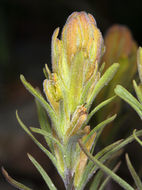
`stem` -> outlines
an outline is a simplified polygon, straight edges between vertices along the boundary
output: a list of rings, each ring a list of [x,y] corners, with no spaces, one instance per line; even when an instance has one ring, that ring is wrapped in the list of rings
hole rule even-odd
[[[66,177],[64,183],[65,181],[66,190],[75,190],[73,183],[73,179],[71,170],[67,169],[66,172]]]

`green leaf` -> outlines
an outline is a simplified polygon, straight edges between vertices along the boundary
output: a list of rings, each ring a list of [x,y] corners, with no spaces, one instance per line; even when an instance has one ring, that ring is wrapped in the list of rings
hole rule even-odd
[[[31,161],[37,169],[45,181],[45,182],[49,188],[51,190],[57,190],[57,189],[53,183],[50,178],[45,171],[37,161],[29,154],[28,155],[28,156]]]
[[[91,170],[92,172],[93,164],[91,161],[89,161],[86,167],[84,172],[80,183],[78,189],[80,190],[81,188],[82,190],[88,180],[90,179],[90,176],[92,176]],[[121,140],[114,143],[113,144],[108,146],[109,147],[105,147],[102,151],[101,153],[101,150],[98,154],[98,158],[100,154],[100,156],[101,156],[113,148],[121,142],[121,141]],[[95,146],[101,133],[103,129],[103,126],[97,133],[93,146],[92,145],[91,153],[93,153]],[[104,125],[106,120],[101,123]],[[85,142],[89,139],[88,136]],[[110,121],[110,117],[108,120]],[[91,175],[89,174],[91,173]],[[88,177],[89,176],[89,179]]]
[[[33,189],[29,188],[22,184],[18,182],[9,176],[9,175],[6,170],[2,167],[2,172],[8,182],[15,187],[20,190],[31,190]]]
[[[103,62],[100,67],[99,72],[102,73],[103,73],[106,63],[104,62]]]
[[[98,190],[98,188],[100,185],[100,183],[104,174],[103,173],[101,170],[99,171],[98,171],[96,175],[94,177],[93,182],[92,182],[90,187],[89,190]]]
[[[46,79],[49,79],[48,75],[45,68],[43,68],[43,72]]]
[[[119,140],[107,146],[97,153],[95,156],[96,159],[99,159],[108,152],[118,145],[123,141],[121,140]]]
[[[93,115],[103,107],[108,104],[113,100],[115,100],[113,99],[117,96],[114,96],[102,102],[93,109],[88,115],[87,121],[85,123],[87,124],[90,120]]]
[[[54,124],[56,127],[57,125],[57,118],[55,113],[49,104],[45,100],[38,91],[31,86],[31,84],[26,81],[23,75],[20,75],[20,78],[26,89],[37,99],[46,110],[49,115],[49,116]]]
[[[135,80],[133,80],[133,84],[135,91],[137,95],[137,97],[139,100],[142,105],[142,90],[141,86],[137,86],[137,84]]]
[[[133,107],[140,117],[142,120],[142,105],[138,102],[136,98],[135,98],[124,88],[120,85],[117,85],[115,89],[115,93],[128,103]]]
[[[40,134],[48,138],[49,139],[50,139],[59,145],[59,146],[62,151],[63,147],[62,144],[49,133],[44,130],[32,127],[30,127],[31,131],[35,132],[36,133]]]
[[[142,146],[142,141],[137,137],[136,132],[136,128],[133,132],[133,135],[137,142]]]
[[[82,188],[83,190],[83,187],[97,169],[94,171],[95,170],[91,168],[93,168],[93,163],[90,161],[89,161],[85,169],[84,173],[82,177],[82,179],[79,186],[81,190]],[[118,145],[123,140],[118,140],[120,141],[117,141],[112,144],[107,146],[95,155],[95,158],[98,159],[99,159],[108,152]],[[90,152],[93,153],[93,151]],[[97,135],[98,137],[98,134]],[[93,173],[92,172],[93,170]]]
[[[51,128],[47,118],[47,114],[45,110],[37,100],[35,99],[37,109],[38,117],[41,129],[45,130],[46,131],[51,134]],[[45,139],[51,151],[53,152],[52,142],[51,139],[50,139],[45,136]]]
[[[16,113],[16,117],[20,125],[24,130],[32,139],[38,146],[50,159],[56,168],[57,168],[56,160],[54,156],[39,142],[33,135],[30,131],[24,124],[19,117],[17,110]]]
[[[116,118],[116,114],[111,117],[98,124],[95,128],[94,126],[94,130],[93,128],[90,133],[88,135],[85,141],[86,143],[88,139],[96,132],[104,128],[107,124],[111,122]]]
[[[81,148],[91,161],[96,165],[109,176],[111,176],[111,178],[115,181],[122,187],[126,190],[134,190],[129,184],[113,172],[99,161],[90,154],[86,148],[81,142],[80,140],[79,143],[79,144]]]
[[[45,64],[45,68],[43,68],[43,72],[45,76],[47,79],[51,79],[52,77],[52,75],[49,69],[47,64]]]
[[[135,139],[133,135],[131,135],[131,136],[124,140],[116,146],[109,151],[104,154],[101,158],[96,154],[94,157],[96,158],[94,159],[99,159],[100,162],[103,163],[107,161],[108,159],[113,158],[111,157],[115,154],[121,149],[125,146],[130,143]],[[91,171],[89,175],[91,176],[93,172],[94,174],[95,170],[96,172],[98,168],[99,167],[95,166],[91,169],[92,173]],[[137,132],[136,135],[138,136],[142,136],[142,130],[141,130]],[[91,163],[89,167],[91,168]]]
[[[96,134],[95,140],[90,152],[93,154],[95,148],[101,134],[103,130],[103,128],[97,132],[97,136]]]
[[[108,84],[111,79],[112,79],[116,72],[119,66],[119,65],[118,63],[114,63],[114,64],[110,66],[107,70],[99,80],[95,87],[89,100],[87,103],[87,108],[89,109],[91,105],[95,98],[103,87]]]
[[[108,176],[101,185],[98,190],[103,190],[111,178],[112,177]],[[114,168],[112,171],[115,173],[118,169],[121,163],[119,162]]]
[[[125,146],[130,143],[134,140],[134,136],[132,135],[130,136],[126,139],[124,140],[119,144],[115,147],[113,148],[103,156],[101,157],[100,161],[103,162],[104,162],[109,159],[112,155]],[[142,136],[142,130],[138,130],[140,131],[136,132],[137,137],[138,136]]]
[[[142,190],[142,183],[140,179],[132,165],[130,160],[128,154],[125,155],[128,168],[133,178],[138,189],[138,190]]]

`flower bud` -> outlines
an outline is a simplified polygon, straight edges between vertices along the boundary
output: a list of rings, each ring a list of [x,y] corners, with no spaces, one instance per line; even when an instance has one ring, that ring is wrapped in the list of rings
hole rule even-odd
[[[98,62],[101,56],[101,53],[103,41],[101,33],[99,29],[97,28],[95,18],[94,20],[93,16],[84,12],[74,12],[67,20],[67,21],[63,29],[62,34],[63,47],[64,47],[67,54],[67,58],[69,66],[71,63],[71,61],[75,54],[79,51],[84,51],[84,55],[89,58],[89,60],[93,63]]]
[[[141,84],[142,82],[142,49],[140,46],[137,52],[137,59],[138,71]]]
[[[135,56],[135,60],[132,60],[134,66],[134,61],[136,64],[136,55],[137,47],[136,43],[133,38],[131,32],[126,26],[118,25],[114,25],[108,30],[106,35],[104,41],[106,47],[106,51],[103,57],[103,61],[106,62],[108,68],[112,63],[117,62],[121,63],[121,60],[125,58],[129,59],[129,63],[133,57],[133,55]]]

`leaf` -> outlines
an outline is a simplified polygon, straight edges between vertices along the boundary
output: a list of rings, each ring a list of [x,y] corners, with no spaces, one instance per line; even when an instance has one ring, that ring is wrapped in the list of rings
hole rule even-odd
[[[88,123],[93,115],[103,107],[108,104],[113,100],[115,100],[113,99],[117,96],[114,96],[102,102],[98,105],[88,114],[88,119],[87,117],[86,125]]]
[[[50,69],[49,69],[47,64],[45,64],[45,69],[44,67],[43,72],[45,76],[47,79],[51,79],[52,77],[52,75]]]
[[[133,141],[135,139],[133,135],[131,135],[131,136],[124,140],[116,146],[114,148],[110,149],[111,150],[107,152],[100,158],[97,154],[93,157],[95,157],[95,159],[99,159],[100,162],[103,163],[105,162],[115,154],[122,148]],[[98,168],[96,165],[92,168],[92,167],[91,164],[89,164],[89,167],[93,169],[91,169],[92,173],[91,171],[89,175],[91,176],[93,172],[94,174],[95,170],[96,172]],[[141,130],[137,132],[136,135],[138,136],[142,136],[142,130]]]
[[[51,190],[57,190],[57,189],[53,183],[50,178],[45,171],[37,161],[29,154],[28,155],[28,156],[31,161],[37,169],[45,181],[45,182],[49,188]]]
[[[120,85],[117,85],[114,91],[115,91],[115,93],[128,103],[133,107],[140,117],[142,120],[142,105],[138,102],[136,98],[135,98],[124,88]]]
[[[98,188],[102,179],[103,175],[103,173],[100,169],[100,171],[98,171],[96,175],[94,177],[93,182],[92,182],[90,187],[89,190],[98,190]]]
[[[103,73],[106,63],[104,62],[103,62],[100,67],[99,72],[102,73]]]
[[[81,181],[79,185],[79,189],[78,187],[79,190],[82,189],[83,189],[83,188],[87,182],[91,178],[92,174],[91,171],[93,171],[94,174],[94,169],[92,169],[93,167],[93,163],[90,161],[89,161],[86,167],[82,177]],[[105,154],[107,152],[116,146],[122,141],[120,140],[104,148],[103,150],[98,153],[98,156],[99,158]],[[91,153],[93,153],[95,146],[101,133],[103,129],[103,127],[97,134],[93,145],[91,151]],[[100,154],[100,157],[99,156]],[[91,176],[90,174],[91,173]]]
[[[51,134],[51,128],[47,118],[47,115],[45,110],[37,100],[35,99],[37,109],[38,117],[41,129],[45,130],[46,131]],[[53,152],[53,149],[51,139],[50,139],[45,136],[45,139],[51,151]]]
[[[130,143],[134,140],[134,136],[132,135],[130,136],[126,139],[124,140],[119,144],[115,147],[113,148],[103,156],[100,160],[102,162],[106,161],[107,160],[116,152],[125,146]],[[140,130],[135,134],[138,136],[142,136],[142,130]]]
[[[50,159],[56,168],[57,168],[56,160],[54,156],[39,142],[32,134],[30,131],[24,124],[19,117],[17,110],[16,113],[16,117],[20,125],[24,130],[32,139],[38,146]]]
[[[98,190],[103,190],[104,188],[111,178],[112,177],[108,176],[101,185]],[[114,166],[113,172],[116,172],[118,169],[121,163],[120,161],[115,167]]]
[[[103,127],[102,129],[98,131],[93,145],[91,151],[92,155],[93,153],[95,148],[101,134],[103,130]]]
[[[91,155],[87,150],[85,146],[84,146],[80,140],[79,139],[79,144],[81,148],[91,161],[96,165],[109,176],[115,181],[122,187],[126,190],[134,190],[129,184],[117,175],[104,165],[98,160]]]
[[[133,132],[133,135],[137,142],[142,146],[142,141],[137,137],[136,132],[136,128]]]
[[[46,110],[49,115],[49,117],[50,117],[52,121],[55,125],[56,127],[57,122],[57,118],[55,113],[51,107],[50,106],[41,95],[38,91],[31,86],[31,84],[26,81],[23,75],[20,75],[20,78],[26,89],[37,99]]]
[[[113,77],[117,70],[119,66],[119,65],[118,63],[114,63],[114,64],[110,66],[107,70],[99,80],[95,87],[89,100],[87,103],[87,105],[88,111],[90,107],[95,98],[103,87],[109,83],[109,82]]]
[[[43,72],[46,79],[48,79],[49,78],[45,68],[43,68]]]
[[[2,172],[8,182],[15,187],[20,190],[31,190],[33,189],[29,188],[22,184],[18,182],[9,176],[9,175],[6,170],[2,167]]]
[[[94,130],[93,128],[90,133],[88,135],[86,139],[86,141],[96,132],[104,128],[107,124],[111,122],[116,118],[116,114],[111,117],[98,124],[95,128],[94,126]]]
[[[119,140],[107,146],[97,153],[95,156],[96,159],[99,159],[104,155],[115,147],[120,144],[121,141],[122,143],[122,140]]]
[[[142,90],[141,85],[139,86],[137,86],[137,84],[135,80],[133,80],[133,84],[135,91],[137,95],[137,97],[140,103],[142,104]]]
[[[127,153],[125,156],[128,168],[132,176],[134,181],[135,181],[136,187],[137,185],[138,190],[142,190],[142,183],[140,179],[132,165],[128,155]]]
[[[79,186],[81,190],[83,187],[83,186],[87,183],[94,173],[94,169],[92,169],[93,167],[93,163],[90,161],[89,161],[86,167],[81,181]],[[118,140],[120,141],[117,141],[112,144],[107,146],[95,155],[96,159],[99,159],[108,152],[118,145],[123,140]],[[91,153],[93,153],[92,150]],[[97,170],[96,168],[95,172]],[[93,170],[93,174],[92,172]],[[85,183],[83,183],[84,181]]]
[[[62,144],[55,138],[49,133],[44,130],[32,127],[30,127],[31,131],[35,132],[36,133],[40,134],[48,138],[48,139],[52,139],[51,140],[55,142],[53,143],[57,143],[62,151],[62,148],[63,150]]]

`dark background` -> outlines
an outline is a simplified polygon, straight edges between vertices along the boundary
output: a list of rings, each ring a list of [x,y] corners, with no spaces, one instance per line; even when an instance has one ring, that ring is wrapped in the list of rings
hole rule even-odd
[[[29,126],[38,126],[36,110],[32,96],[25,90],[20,81],[19,76],[22,73],[34,86],[38,86],[42,89],[42,82],[44,77],[42,70],[46,62],[51,67],[51,37],[53,32],[58,26],[62,28],[68,16],[74,11],[85,11],[91,13],[95,17],[98,26],[104,35],[107,29],[112,25],[116,23],[128,26],[132,32],[135,40],[137,41],[138,45],[142,45],[142,27],[141,23],[142,15],[142,1],[140,0],[131,1],[119,0],[73,0],[69,1],[65,0],[4,0],[0,0],[0,165],[2,165],[8,170],[9,174],[18,180],[28,185],[35,190],[42,190],[47,189],[41,178],[27,158],[26,153],[29,152],[41,163],[55,181],[56,184],[61,183],[61,185],[58,185],[59,189],[64,189],[57,174],[46,157],[31,141],[19,126],[15,117],[15,110],[18,109],[22,119]],[[0,180],[0,189],[5,190],[15,190],[2,177]]]

